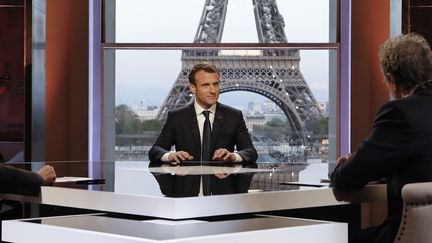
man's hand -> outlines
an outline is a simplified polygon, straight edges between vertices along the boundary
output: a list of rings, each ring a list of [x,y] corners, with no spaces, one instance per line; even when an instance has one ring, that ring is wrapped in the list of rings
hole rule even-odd
[[[235,157],[234,153],[229,152],[227,149],[223,148],[218,148],[214,153],[212,160],[221,160],[227,162],[234,162],[236,158],[236,155]]]
[[[174,152],[170,154],[169,153],[168,160],[173,164],[178,164],[182,162],[183,161],[187,160],[191,160],[194,158],[188,152],[182,151],[176,151],[178,152]]]
[[[345,163],[351,156],[351,154],[347,154],[347,155],[339,157],[336,162],[337,165],[341,165]]]
[[[233,168],[221,167],[215,167],[213,168],[212,168],[214,172],[215,177],[220,178],[218,179],[223,179],[227,177],[233,172]]]
[[[56,177],[56,175],[55,171],[53,167],[49,165],[45,165],[37,172],[41,177],[43,181],[43,185],[45,186],[49,185],[53,185],[55,181]]]
[[[185,176],[191,173],[192,170],[191,167],[187,166],[183,166],[179,165],[174,166],[165,164],[160,167],[164,170],[163,171],[168,173],[172,175],[172,176],[176,175],[177,176]]]

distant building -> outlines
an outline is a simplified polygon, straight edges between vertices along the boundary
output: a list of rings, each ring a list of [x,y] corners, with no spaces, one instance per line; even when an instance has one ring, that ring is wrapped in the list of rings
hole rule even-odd
[[[279,110],[281,112],[282,112],[280,108],[277,105],[277,104],[272,101],[268,100],[267,100],[262,103],[262,109],[263,113],[273,113]]]
[[[285,122],[286,120],[287,122],[287,118],[285,114],[280,110],[280,112],[266,113],[262,114],[264,115],[266,120],[269,121],[273,119],[273,118],[277,118]]]
[[[134,112],[138,115],[140,120],[143,121],[148,120],[152,120],[157,118],[158,110],[159,112],[159,107],[157,106],[152,105],[148,105],[148,101],[144,100],[140,101],[139,105],[135,106],[132,108]]]
[[[262,113],[262,103],[260,102],[253,101],[255,102],[249,102],[248,107],[249,112],[254,113]]]
[[[245,117],[246,127],[247,127],[249,131],[253,131],[253,126],[256,125],[263,126],[267,124],[267,121],[264,115],[250,115]]]
[[[328,102],[322,102],[318,101],[317,104],[319,109],[324,117],[328,117],[329,116],[328,107]]]
[[[281,119],[283,122],[287,121],[287,117],[286,116],[283,112],[273,101],[267,100],[261,103],[259,102],[250,102],[248,106],[249,109],[245,110],[242,110],[243,115],[246,121],[247,116],[254,123],[259,122],[257,123],[262,123],[261,121],[257,121],[256,117],[264,117],[264,118],[267,122],[275,118]],[[251,127],[250,130],[252,129]]]
[[[157,109],[153,110],[134,110],[134,111],[139,117],[141,121],[149,120],[153,120],[157,118],[158,110],[160,109]]]

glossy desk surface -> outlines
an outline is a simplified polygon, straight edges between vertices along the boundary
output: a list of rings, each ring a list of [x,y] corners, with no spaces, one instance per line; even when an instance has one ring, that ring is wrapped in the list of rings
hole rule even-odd
[[[189,163],[181,166],[163,165],[155,165],[143,162],[104,162],[91,164],[99,169],[101,175],[79,182],[67,182],[57,183],[52,187],[42,187],[40,196],[36,197],[7,194],[0,194],[1,198],[46,204],[147,216],[172,219],[179,219],[221,215],[270,211],[278,210],[346,204],[352,201],[358,202],[379,201],[386,200],[385,185],[371,185],[359,192],[338,194],[325,183],[321,183],[321,179],[327,178],[328,164],[322,163],[305,164],[301,163],[268,164],[264,163],[247,165],[215,163],[203,165],[199,163]],[[82,177],[82,171],[89,167],[87,162],[49,162],[59,171],[66,171],[63,166],[72,167],[77,171],[81,171],[80,175],[76,174],[58,175],[72,177],[78,176]],[[34,161],[31,166],[39,166]],[[88,185],[84,183],[96,183]]]
[[[92,215],[80,215],[20,220],[3,221],[3,240],[13,242],[90,242],[108,242],[112,243],[139,242],[212,242],[216,243],[225,242],[284,242],[288,240],[294,242],[345,243],[348,237],[347,225],[343,223],[337,223],[313,220],[257,215],[247,219],[220,221],[186,220],[175,221],[158,219],[141,221],[109,217],[103,214],[94,214]]]

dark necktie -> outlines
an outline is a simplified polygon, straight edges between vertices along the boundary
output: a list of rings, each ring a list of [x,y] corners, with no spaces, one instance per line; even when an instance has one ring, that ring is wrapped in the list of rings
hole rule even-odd
[[[201,146],[202,152],[202,161],[206,162],[210,161],[211,156],[210,151],[210,147],[211,127],[209,117],[210,111],[206,110],[202,112],[205,117],[205,120],[203,128],[202,147]]]
[[[201,161],[202,165],[209,162],[211,158],[210,147],[211,127],[209,117],[210,111],[206,110],[202,112],[205,117],[204,125],[203,128],[202,141],[201,152],[202,150]],[[203,195],[209,195],[211,194],[210,187],[210,178],[208,174],[202,174],[202,181]]]

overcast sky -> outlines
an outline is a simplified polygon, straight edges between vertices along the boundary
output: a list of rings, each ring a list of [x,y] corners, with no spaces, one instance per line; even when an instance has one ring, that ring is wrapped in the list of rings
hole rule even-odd
[[[116,42],[193,42],[204,5],[204,0],[121,0],[116,2]],[[181,68],[180,51],[173,50],[153,51],[131,51],[117,51],[116,60],[116,105],[125,103],[131,105],[138,104],[140,100],[147,100],[149,105],[161,105],[176,79]],[[278,0],[277,4],[285,22],[285,32],[289,42],[328,42],[329,28],[329,5],[328,0]],[[222,41],[227,42],[258,42],[253,10],[252,5],[252,0],[229,0]],[[328,101],[328,51],[301,51],[301,58],[300,69],[318,101]],[[248,92],[229,92],[221,95],[221,101],[231,105],[244,106],[250,101],[262,101],[267,98]],[[237,103],[240,94],[243,102]]]

